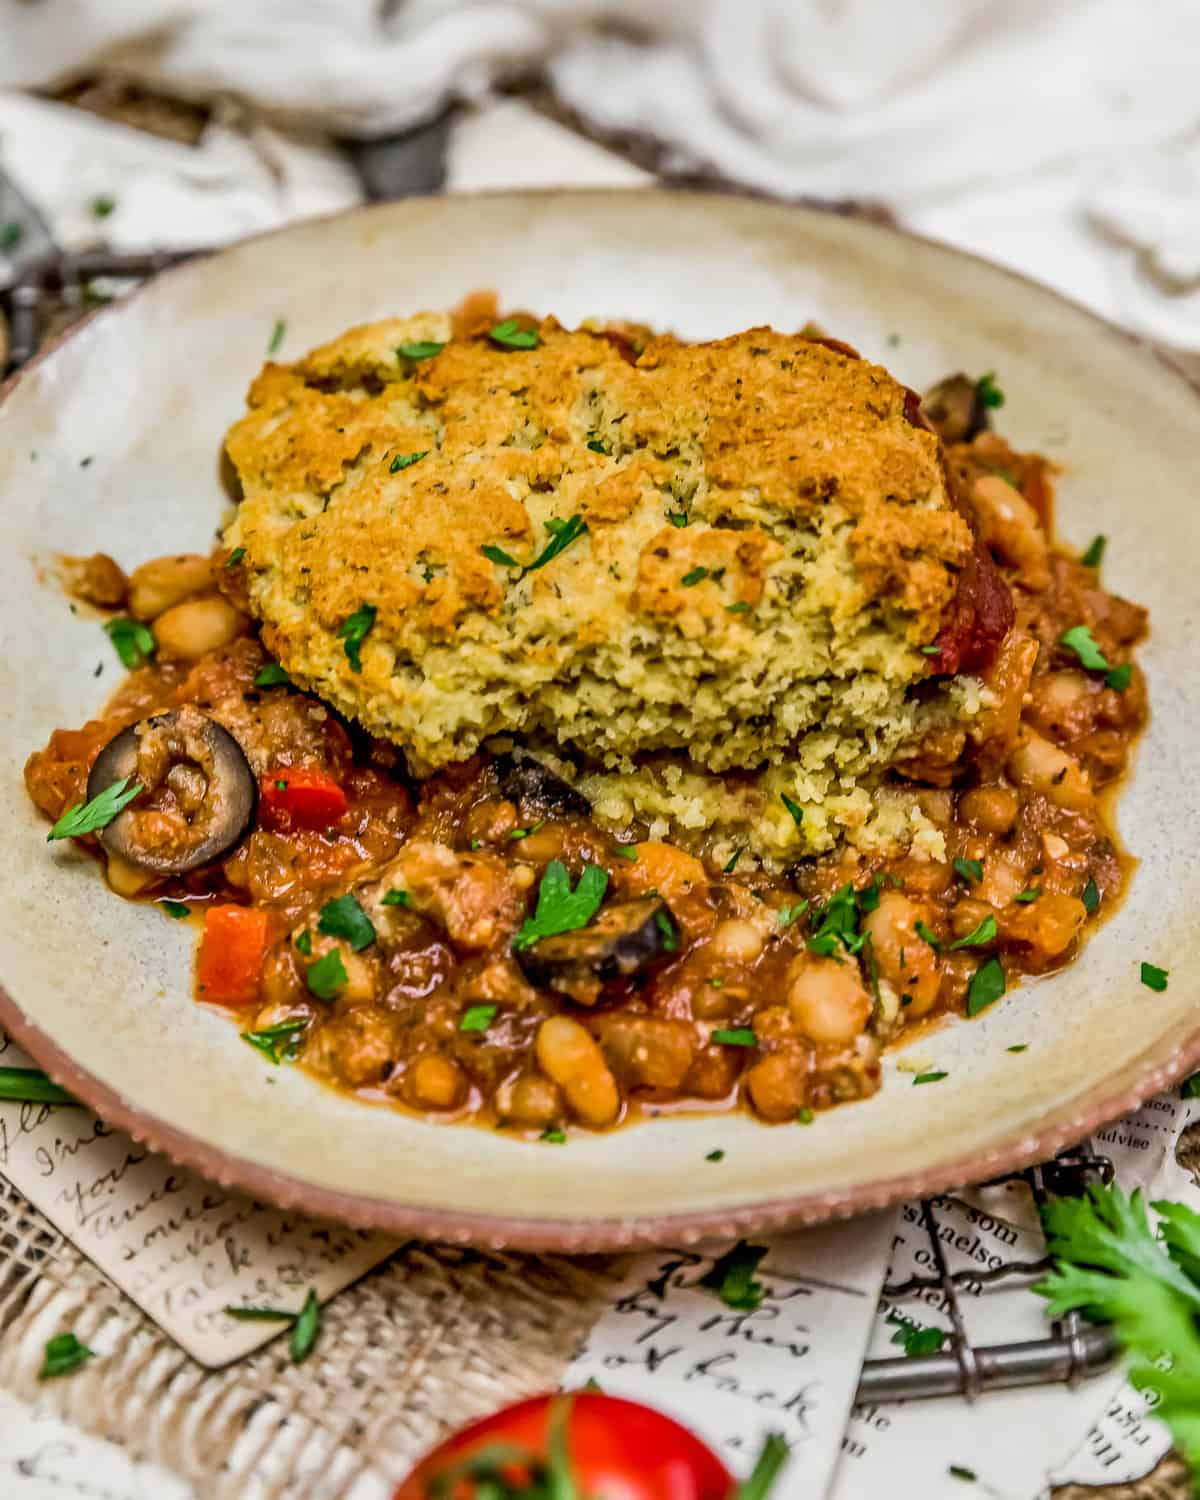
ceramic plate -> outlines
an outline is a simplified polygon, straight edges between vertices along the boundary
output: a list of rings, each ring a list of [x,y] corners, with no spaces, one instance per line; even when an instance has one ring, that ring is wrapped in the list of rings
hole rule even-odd
[[[1200,402],[1188,382],[1146,348],[1044,289],[947,248],[855,221],[743,199],[650,190],[414,199],[293,227],[173,271],[86,324],[12,383],[0,412],[0,802],[8,839],[0,874],[0,1021],[50,1072],[115,1124],[210,1176],[289,1206],[397,1232],[533,1248],[590,1249],[823,1219],[980,1178],[1041,1158],[1113,1118],[1200,1063],[1200,835],[1200,777],[1195,774],[1200,635]],[[1119,805],[1120,834],[1140,862],[1124,904],[1066,973],[1021,987],[975,1022],[951,1024],[909,1048],[949,1076],[921,1089],[890,1060],[881,1093],[802,1127],[768,1128],[745,1116],[668,1118],[555,1148],[473,1128],[432,1124],[339,1097],[296,1069],[268,1068],[226,1019],[191,1002],[192,930],[108,894],[92,861],[47,839],[21,784],[22,763],[55,726],[80,724],[114,686],[114,656],[96,621],[73,614],[42,568],[55,551],[108,551],[128,566],[167,550],[207,550],[226,505],[218,479],[217,448],[281,318],[288,358],[358,322],[452,304],[473,288],[496,287],[505,305],[554,313],[568,324],[589,315],[627,317],[705,339],[762,322],[792,329],[813,318],[920,389],[948,370],[994,371],[1007,396],[1003,432],[1061,464],[1060,532],[1076,544],[1107,533],[1106,584],[1152,608],[1153,635],[1143,655],[1154,715]],[[1143,958],[1172,971],[1168,991],[1154,994],[1138,982]]]

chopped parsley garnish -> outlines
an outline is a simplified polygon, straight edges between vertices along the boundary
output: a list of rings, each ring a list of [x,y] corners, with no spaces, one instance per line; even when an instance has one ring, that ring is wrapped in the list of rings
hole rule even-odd
[[[109,621],[104,627],[123,665],[130,670],[138,668],[155,654],[157,645],[151,630],[142,622],[127,618],[120,618]]]
[[[685,573],[680,581],[682,587],[693,587],[709,576],[709,568],[702,566],[697,566]]]
[[[978,859],[955,858],[953,862],[953,870],[968,883],[975,884],[983,880],[983,863]]]
[[[947,1467],[949,1475],[965,1482],[975,1483],[978,1477],[974,1471],[964,1466],[952,1464]]]
[[[686,512],[666,511],[666,518],[671,525],[679,529],[686,528],[689,524],[689,517]]]
[[[176,920],[180,920],[190,915],[190,909],[186,904],[172,900],[165,899],[158,903],[167,914]]]
[[[245,556],[246,552],[246,548],[239,545],[232,550],[226,560],[224,566],[226,569],[230,569],[237,565]]]
[[[398,356],[413,361],[422,361],[435,357],[445,348],[445,343],[434,341],[413,341],[398,345],[396,349]]]
[[[458,1028],[459,1032],[487,1032],[499,1009],[498,1004],[476,1004],[468,1007],[460,1019]]]
[[[1003,996],[1006,988],[1006,980],[1003,968],[998,958],[992,957],[978,969],[972,977],[968,990],[966,1011],[968,1016],[972,1017],[978,1014]]]
[[[349,893],[327,903],[321,909],[318,921],[318,931],[328,936],[343,938],[348,941],[352,950],[358,953],[375,941],[376,933],[373,925],[356,898]]]
[[[995,916],[989,913],[977,925],[971,932],[948,945],[951,951],[970,947],[983,946],[994,941],[997,935],[998,930]]]
[[[1110,664],[1092,635],[1090,628],[1086,625],[1077,625],[1064,632],[1059,639],[1061,644],[1073,652],[1086,670],[1108,671]]]
[[[294,945],[299,953],[305,956],[311,955],[312,949],[312,938],[311,933],[307,928],[294,939]]]
[[[283,792],[288,790],[289,784],[287,780],[282,778],[274,780],[274,786],[276,790]]]
[[[12,1102],[44,1103],[71,1106],[78,1104],[74,1096],[54,1082],[42,1070],[11,1067],[1,1067],[0,1072],[0,1100]]]
[[[305,1030],[308,1022],[301,1020],[287,1021],[256,1031],[240,1033],[241,1039],[262,1053],[272,1064],[277,1065],[282,1061],[290,1061],[297,1055],[299,1048],[299,1034]]]
[[[489,330],[488,337],[495,343],[505,348],[524,350],[536,348],[539,343],[539,335],[536,330],[520,328],[515,318],[509,318],[495,325]]]
[[[278,352],[285,338],[287,327],[286,321],[282,319],[275,319],[267,350],[268,355],[273,355]]]
[[[665,952],[674,952],[679,950],[679,940],[678,933],[670,915],[666,910],[660,909],[655,914],[655,923],[663,937],[663,947]]]
[[[941,941],[933,931],[923,921],[917,920],[914,925],[916,933],[936,952],[941,952]]]
[[[21,224],[13,220],[0,226],[0,251],[5,251],[15,248],[20,242],[23,237],[23,229]]]
[[[739,601],[725,606],[727,612],[741,613],[745,612],[749,612],[752,607],[747,601]]]
[[[543,820],[524,828],[517,828],[510,831],[508,835],[509,840],[517,841],[522,840],[535,833],[545,826],[545,820]]]
[[[1100,905],[1101,895],[1094,878],[1089,877],[1080,898],[1088,914],[1094,914]]]
[[[1107,537],[1101,534],[1095,537],[1083,554],[1080,560],[1083,566],[1094,569],[1099,568],[1102,560],[1107,543]]]
[[[1141,983],[1155,992],[1164,992],[1168,987],[1168,971],[1144,961],[1140,965],[1140,975]]]
[[[91,200],[90,209],[93,216],[99,219],[107,218],[115,211],[117,204],[113,197],[106,195],[98,195]]]
[[[808,941],[810,951],[827,956],[836,956],[840,945],[847,953],[856,954],[862,949],[867,937],[858,931],[859,909],[859,897],[852,884],[848,883],[836,892],[825,905],[814,912],[814,918],[819,920],[815,931]]]
[[[1021,1053],[1027,1050],[1028,1044],[1015,1044],[1006,1048],[1006,1051],[1010,1053]]]
[[[636,862],[638,857],[637,852],[636,845],[616,845],[613,851],[614,855],[624,858],[632,862]]]
[[[711,1041],[722,1045],[751,1048],[758,1046],[758,1039],[753,1029],[746,1027],[738,1028],[717,1028],[711,1034]]]
[[[996,384],[995,372],[987,372],[977,380],[975,390],[977,399],[986,409],[997,409],[1005,405],[1005,394]]]
[[[144,790],[140,784],[129,785],[131,778],[126,777],[115,782],[87,802],[70,807],[52,827],[47,837],[47,841],[83,836],[103,829]]]
[[[921,1327],[907,1320],[889,1314],[888,1321],[897,1327],[891,1341],[894,1345],[902,1347],[906,1357],[914,1357],[940,1352],[947,1336],[945,1332],[935,1327]]]
[[[1200,1098],[1200,1072],[1184,1080],[1180,1088],[1181,1098]]]
[[[45,1345],[44,1358],[38,1379],[44,1380],[70,1373],[95,1357],[95,1351],[83,1344],[72,1331],[51,1337]]]
[[[766,1293],[763,1285],[755,1279],[755,1272],[767,1253],[767,1247],[752,1245],[739,1240],[730,1250],[715,1260],[711,1268],[696,1284],[700,1287],[713,1292],[729,1307],[736,1310],[752,1311],[760,1306]]]
[[[1034,886],[1026,889],[1016,894],[1013,898],[1015,902],[1022,904],[1029,904],[1036,900],[1042,893],[1042,888],[1039,886]]]
[[[789,926],[802,915],[808,909],[810,902],[806,899],[778,909],[778,923],[781,928]]]
[[[732,874],[735,870],[738,863],[742,855],[745,851],[745,846],[740,846],[734,852],[723,868],[723,873],[728,874]]]
[[[428,455],[429,449],[394,456],[389,464],[389,473],[395,473],[407,469]]]
[[[347,983],[348,977],[339,949],[333,948],[309,968],[306,975],[307,986],[311,993],[319,999],[326,1002],[332,1002]]]
[[[501,566],[521,567],[517,560],[498,546],[487,544],[480,547],[481,553],[489,560]]]
[[[412,897],[408,891],[394,887],[381,897],[381,905],[411,907],[412,903]]]
[[[590,451],[607,456],[608,452],[603,443],[596,439],[591,439],[587,441],[586,446]]]
[[[725,1151],[718,1149],[707,1154],[705,1158],[706,1162],[719,1162],[724,1159]]]
[[[1131,664],[1119,664],[1108,671],[1105,680],[1108,687],[1118,692],[1124,692],[1128,687],[1132,678],[1133,668]]]
[[[797,1123],[808,1125],[813,1123],[815,1119],[814,1111],[807,1106],[800,1109],[797,1115]]]
[[[270,662],[260,670],[254,679],[254,685],[261,687],[280,685],[290,685],[291,680],[289,675],[278,662]],[[283,788],[286,789],[286,781]]]
[[[920,648],[921,654],[932,657],[940,654],[942,648],[935,643],[924,645]]]
[[[804,811],[802,806],[795,801],[787,793],[781,793],[781,800],[797,828],[801,828],[803,823]]]
[[[225,1315],[239,1321],[294,1322],[298,1315],[290,1310],[256,1306],[234,1306],[230,1305],[223,1308]]]
[[[937,1070],[920,1073],[916,1075],[913,1079],[914,1086],[934,1083],[945,1079],[949,1074],[944,1071]]]
[[[310,1289],[300,1312],[294,1323],[289,1339],[289,1354],[293,1365],[300,1365],[309,1355],[315,1346],[320,1330],[320,1312],[318,1300],[314,1291]]]
[[[877,877],[857,894],[860,914],[868,914],[878,909],[881,896],[881,887]]]
[[[546,1143],[558,1144],[562,1144],[566,1142],[567,1138],[565,1131],[558,1127],[547,1127],[540,1136],[539,1140]]]
[[[585,865],[574,890],[565,866],[557,858],[549,863],[541,879],[534,917],[526,918],[513,943],[513,948],[518,951],[529,947],[540,939],[579,929],[587,925],[599,909],[608,885],[608,873],[596,865]]]
[[[337,632],[337,638],[343,641],[345,654],[353,671],[359,674],[362,670],[360,650],[362,643],[375,624],[377,613],[377,607],[371,604],[363,604],[342,623]]]
[[[535,559],[523,569],[523,574],[536,570],[544,566],[566,549],[571,543],[588,530],[588,526],[579,513],[566,520],[552,519],[544,523],[545,528],[551,535],[552,539]]]

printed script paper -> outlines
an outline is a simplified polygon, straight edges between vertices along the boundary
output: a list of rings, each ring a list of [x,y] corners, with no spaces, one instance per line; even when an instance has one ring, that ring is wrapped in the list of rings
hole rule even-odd
[[[0,1172],[78,1248],[194,1358],[212,1368],[241,1357],[279,1334],[282,1324],[235,1320],[222,1310],[228,1305],[256,1305],[298,1310],[310,1288],[324,1301],[392,1253],[395,1244],[378,1236],[330,1225],[263,1205],[208,1182],[138,1145],[82,1108],[0,1102]],[[0,1058],[5,1066],[33,1066],[0,1031]]]
[[[740,1476],[748,1472],[767,1433],[780,1432],[794,1451],[771,1500],[819,1500],[826,1492],[857,1383],[893,1235],[894,1214],[890,1213],[785,1236],[756,1237],[750,1242],[768,1247],[754,1274],[764,1290],[761,1305],[749,1311],[729,1308],[711,1291],[697,1285],[729,1244],[701,1251],[667,1250],[637,1256],[577,1353],[563,1384],[577,1388],[592,1379],[606,1392],[647,1402],[676,1417],[710,1442]]]

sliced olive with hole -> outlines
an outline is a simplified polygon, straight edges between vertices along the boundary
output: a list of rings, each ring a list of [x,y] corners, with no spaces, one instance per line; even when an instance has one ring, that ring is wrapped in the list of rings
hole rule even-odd
[[[131,865],[160,876],[179,875],[220,858],[239,841],[253,820],[257,801],[257,782],[244,753],[232,735],[219,723],[192,705],[142,720],[124,730],[103,748],[92,767],[86,792],[89,800],[125,777],[141,785],[147,792],[100,831],[99,838],[108,852]]]
[[[580,1004],[595,1004],[605,985],[644,973],[678,944],[677,929],[666,904],[659,898],[651,896],[607,906],[589,927],[543,939],[517,954],[518,961],[530,982],[566,995]]]
[[[947,377],[930,388],[921,400],[922,409],[942,442],[948,444],[969,441],[991,425],[988,410],[980,398],[978,384],[961,372]]]
[[[528,819],[545,819],[590,815],[591,807],[587,799],[566,781],[534,758],[519,752],[498,755],[492,762],[502,796],[516,805],[521,816]]]

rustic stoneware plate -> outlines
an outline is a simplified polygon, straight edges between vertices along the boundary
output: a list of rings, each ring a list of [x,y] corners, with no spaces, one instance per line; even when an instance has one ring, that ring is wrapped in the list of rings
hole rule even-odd
[[[981,261],[878,227],[787,207],[714,196],[633,191],[411,200],[292,228],[174,271],[90,322],[19,377],[0,406],[0,804],[7,837],[0,873],[0,1021],[52,1074],[112,1122],[206,1174],[290,1206],[398,1232],[532,1248],[590,1249],[819,1220],[1013,1169],[1073,1142],[1200,1064],[1200,777],[1194,772],[1200,691],[1200,398],[1149,350],[1051,293]],[[56,725],[76,725],[101,705],[114,682],[115,658],[97,622],[74,614],[42,569],[55,551],[109,551],[128,566],[166,550],[207,549],[226,504],[216,470],[218,446],[281,318],[286,359],[362,320],[452,304],[474,287],[496,287],[506,305],[556,313],[567,324],[589,315],[623,316],[706,338],[766,321],[790,329],[813,317],[919,389],[949,370],[994,371],[1007,396],[1004,432],[1061,463],[1060,530],[1075,544],[1107,533],[1106,583],[1152,608],[1153,634],[1144,655],[1154,714],[1119,806],[1120,833],[1139,862],[1127,900],[1066,973],[1020,988],[976,1022],[951,1024],[909,1049],[949,1076],[921,1089],[892,1063],[875,1099],[823,1115],[810,1127],[767,1128],[746,1117],[674,1117],[558,1147],[520,1143],[499,1133],[431,1124],[341,1098],[294,1069],[266,1067],[229,1021],[190,1000],[193,931],[108,893],[93,861],[47,840],[21,783],[22,762]],[[1172,971],[1162,995],[1139,984],[1142,958]]]

